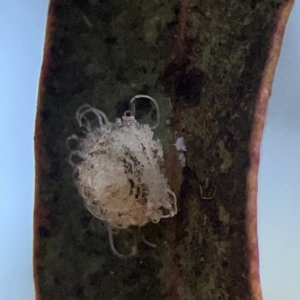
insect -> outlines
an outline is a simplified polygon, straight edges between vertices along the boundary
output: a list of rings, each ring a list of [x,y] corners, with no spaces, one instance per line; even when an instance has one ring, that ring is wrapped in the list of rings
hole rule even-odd
[[[113,252],[121,258],[136,255],[136,246],[132,247],[132,252],[126,255],[119,253],[115,248],[113,240],[113,234],[116,229],[126,229],[130,226],[136,226],[141,227],[150,222],[157,223],[163,218],[172,217],[177,214],[177,197],[170,189],[164,173],[164,157],[162,144],[159,140],[154,138],[154,129],[159,125],[159,108],[155,99],[146,95],[137,95],[130,100],[131,110],[125,111],[123,117],[111,123],[104,112],[86,104],[79,107],[76,113],[76,118],[79,126],[84,128],[85,137],[81,138],[74,134],[66,140],[70,150],[69,161],[74,170],[74,181],[88,211],[96,218],[104,221],[107,225],[110,245]],[[151,100],[157,108],[157,124],[151,128],[148,124],[140,124],[135,118],[135,102],[138,98]],[[76,148],[70,146],[70,143],[75,140]],[[96,125],[93,125],[92,117],[96,117]],[[152,244],[144,240],[148,244]]]

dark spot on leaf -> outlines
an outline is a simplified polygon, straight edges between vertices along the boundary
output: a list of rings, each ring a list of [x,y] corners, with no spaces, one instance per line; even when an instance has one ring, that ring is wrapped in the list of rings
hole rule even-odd
[[[165,88],[167,92],[172,94],[172,100],[174,103],[183,104],[190,106],[196,106],[200,104],[201,97],[202,91],[202,87],[204,83],[204,73],[200,69],[193,67],[191,69],[190,62],[186,60],[179,63],[177,62],[171,62],[166,69],[163,75],[160,79]]]
[[[200,104],[201,95],[202,91],[203,79],[203,73],[197,69],[193,69],[187,73],[184,73],[178,76],[175,82],[175,95],[177,99],[178,102],[183,102],[191,106],[196,106]]]
[[[114,45],[117,41],[117,37],[113,36],[109,36],[105,39],[105,43],[112,45]]]
[[[39,226],[38,231],[39,229],[39,236],[42,238],[47,238],[51,237],[51,233],[49,229],[43,226]]]
[[[75,286],[75,294],[76,296],[80,296],[83,295],[84,291],[84,287],[82,286]]]

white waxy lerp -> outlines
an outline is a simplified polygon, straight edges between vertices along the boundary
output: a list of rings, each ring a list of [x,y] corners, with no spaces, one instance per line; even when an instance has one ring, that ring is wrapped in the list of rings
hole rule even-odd
[[[141,227],[150,222],[157,223],[163,218],[172,217],[177,214],[177,200],[175,195],[170,189],[164,173],[164,166],[163,147],[159,140],[154,138],[152,128],[146,124],[141,124],[134,118],[134,101],[138,98],[147,98],[155,103],[157,110],[157,114],[159,118],[159,112],[157,104],[153,98],[143,95],[138,95],[131,100],[132,110],[125,112],[123,117],[111,124],[103,112],[88,105],[84,105],[78,108],[76,115],[79,125],[86,130],[85,138],[80,138],[73,134],[67,141],[75,139],[78,144],[78,149],[71,150],[69,161],[75,172],[75,182],[79,192],[83,199],[86,207],[93,216],[106,222],[108,226],[111,247],[114,253],[121,257],[126,257],[135,254],[137,248],[133,246],[133,252],[128,255],[123,255],[117,252],[113,243],[112,232],[113,228],[125,229],[132,225]],[[98,125],[93,129],[89,117],[92,113],[96,116]]]

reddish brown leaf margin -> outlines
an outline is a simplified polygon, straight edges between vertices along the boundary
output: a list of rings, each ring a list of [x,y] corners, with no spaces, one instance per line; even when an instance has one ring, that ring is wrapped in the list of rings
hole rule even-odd
[[[34,202],[33,225],[34,234],[33,247],[33,271],[35,294],[35,300],[42,300],[42,296],[40,290],[38,271],[39,262],[37,252],[39,248],[39,226],[44,225],[42,226],[48,227],[49,223],[47,219],[49,212],[45,210],[45,209],[40,202],[40,177],[42,173],[49,168],[48,162],[44,148],[42,147],[43,143],[43,137],[41,124],[42,120],[42,112],[43,104],[42,100],[45,90],[45,77],[51,63],[50,49],[51,43],[51,36],[53,28],[54,15],[53,10],[55,0],[51,0],[49,4],[47,17],[44,48],[43,58],[39,82],[36,117],[35,124],[34,144],[35,158],[35,191]]]
[[[249,262],[249,279],[252,295],[252,299],[259,300],[263,299],[260,281],[259,268],[259,256],[257,230],[257,205],[258,183],[258,176],[260,156],[260,149],[265,122],[268,102],[271,93],[271,89],[277,64],[280,55],[282,44],[284,34],[288,18],[294,3],[294,0],[289,0],[280,8],[276,26],[271,39],[269,55],[267,60],[257,98],[256,103],[254,119],[252,131],[249,148],[250,160],[250,166],[247,178],[247,226]]]

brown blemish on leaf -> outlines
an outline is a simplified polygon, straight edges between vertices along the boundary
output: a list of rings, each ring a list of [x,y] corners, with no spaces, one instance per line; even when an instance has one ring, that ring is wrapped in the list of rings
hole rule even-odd
[[[203,75],[201,71],[195,68],[190,68],[190,61],[186,54],[187,50],[186,45],[186,22],[188,21],[190,0],[182,0],[179,17],[179,25],[177,39],[176,57],[168,66],[165,71],[163,78],[161,80],[167,92],[172,95],[170,100],[173,104],[173,116],[172,120],[173,132],[173,137],[172,142],[175,143],[178,138],[183,136],[181,125],[181,111],[186,103],[194,102],[196,104],[200,103],[201,92],[196,81],[198,79],[202,80]],[[179,262],[180,256],[176,249],[176,240],[177,224],[176,220],[169,220],[164,232],[166,239],[169,243],[172,249],[170,263],[169,267],[167,268],[163,277],[163,289],[167,300],[179,300],[178,288],[180,284],[180,279],[181,275]],[[176,148],[172,147],[168,154],[166,162],[167,170],[167,175],[169,179],[171,188],[178,196],[181,189],[182,179],[182,167],[178,158],[178,152]],[[184,78],[187,74],[191,74],[188,78]],[[196,76],[192,77],[194,73]]]

